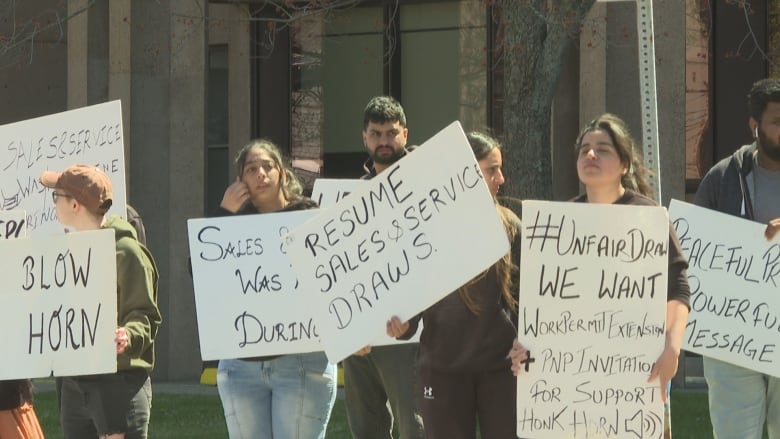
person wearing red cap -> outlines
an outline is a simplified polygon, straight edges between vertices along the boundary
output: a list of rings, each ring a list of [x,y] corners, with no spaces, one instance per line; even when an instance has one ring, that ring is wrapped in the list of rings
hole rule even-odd
[[[51,189],[59,221],[77,232],[109,228],[115,230],[117,267],[118,325],[116,331],[117,373],[58,378],[60,417],[65,439],[107,438],[112,439],[147,438],[152,395],[149,375],[154,365],[154,340],[161,322],[161,316],[157,303],[158,271],[152,256],[146,247],[138,241],[135,230],[131,224],[117,216],[105,217],[113,201],[111,181],[105,173],[93,166],[78,164],[69,167],[60,173],[48,171],[41,174],[40,181],[46,187]]]

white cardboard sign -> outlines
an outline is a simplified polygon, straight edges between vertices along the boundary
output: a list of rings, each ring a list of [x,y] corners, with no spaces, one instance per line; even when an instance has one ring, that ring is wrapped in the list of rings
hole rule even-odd
[[[346,197],[362,184],[366,184],[368,180],[360,179],[317,179],[314,183],[312,194],[312,198],[317,202],[321,208],[327,208],[332,206],[342,199]],[[412,337],[407,340],[399,340],[383,335],[369,343],[372,346],[380,346],[400,344],[418,343],[425,323],[420,319],[416,333]]]
[[[320,208],[328,208],[334,205],[343,198],[344,198],[361,186],[361,184],[365,184],[368,180],[356,179],[339,179],[319,178],[315,180],[312,190],[312,199],[317,202]]]
[[[774,376],[780,376],[780,353],[777,347],[780,331],[780,238],[768,242],[764,236],[765,225],[673,199],[670,205],[670,214],[689,264],[688,273],[691,290],[691,308],[683,346],[685,350]]]
[[[42,186],[39,181],[40,174],[46,170],[61,171],[73,164],[80,163],[93,164],[103,169],[112,181],[113,203],[109,213],[126,217],[124,149],[120,100],[100,104],[0,126],[0,210],[10,210],[21,209],[27,212],[26,222],[31,236],[45,234],[62,233],[63,227],[58,221],[50,190]]]
[[[523,201],[518,340],[531,352],[525,371],[518,378],[517,407],[518,437],[551,438],[636,437],[663,438],[663,406],[658,382],[648,383],[647,378],[664,345],[669,239],[669,221],[664,208],[648,206],[606,205],[566,202]]]
[[[256,215],[245,215],[188,220],[188,227],[201,355],[204,360],[212,360],[319,351],[318,331],[312,317],[311,295],[303,294],[288,260],[285,247],[280,237],[316,214],[317,209]]]
[[[55,376],[68,376],[116,372],[117,362],[116,347],[114,341],[117,324],[117,292],[115,242],[113,229],[106,229],[53,236],[0,241],[0,264],[3,268],[3,287],[0,291],[0,323],[6,336],[2,343],[5,361],[0,361],[0,379],[16,379]]]
[[[26,212],[22,210],[12,210],[10,211],[0,211],[0,241],[9,239],[26,238],[27,234],[26,219]]]
[[[303,288],[308,295],[326,353],[331,362],[337,362],[384,335],[387,320],[394,315],[407,320],[453,291],[496,261],[509,250],[508,238],[460,123],[454,122],[411,153],[331,207],[292,231],[287,237],[289,256]]]

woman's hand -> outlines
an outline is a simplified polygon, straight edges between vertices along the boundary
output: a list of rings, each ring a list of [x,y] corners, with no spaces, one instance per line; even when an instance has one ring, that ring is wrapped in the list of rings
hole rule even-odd
[[[233,213],[237,213],[250,198],[249,190],[246,184],[244,183],[237,177],[235,182],[230,185],[226,190],[223,196],[222,202],[220,204],[221,207]]]
[[[115,338],[116,350],[117,354],[123,353],[127,348],[129,344],[129,338],[126,331],[125,327],[118,327],[115,332]]]
[[[354,353],[353,355],[360,356],[364,356],[370,353],[372,348],[371,345],[366,345]]]
[[[529,355],[527,350],[521,345],[517,339],[515,339],[512,347],[507,356],[507,358],[511,359],[512,363],[511,369],[514,375],[514,376],[518,376],[525,367],[525,365],[523,362],[527,360]]]
[[[774,237],[779,230],[780,232],[780,218],[776,218],[769,221],[765,230],[765,238],[771,241]]]
[[[398,338],[405,334],[408,330],[410,326],[408,322],[401,322],[397,316],[393,316],[390,320],[387,321],[386,328],[386,332],[389,337]]]
[[[677,352],[667,344],[651,370],[648,382],[650,382],[657,378],[659,379],[659,383],[662,401],[667,402],[668,397],[667,390],[667,386],[669,382],[675,375],[677,371],[678,365],[679,352]]]

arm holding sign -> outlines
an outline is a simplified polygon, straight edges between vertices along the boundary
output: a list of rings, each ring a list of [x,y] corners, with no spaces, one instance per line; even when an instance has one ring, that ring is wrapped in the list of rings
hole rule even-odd
[[[689,309],[686,304],[676,299],[672,299],[667,302],[666,315],[666,333],[664,349],[652,368],[648,383],[658,378],[662,400],[666,403],[668,399],[667,390],[667,385],[676,374],[678,366],[678,361],[681,349],[683,337],[685,333]]]
[[[765,232],[765,236],[767,240],[771,241],[775,236],[778,231],[780,231],[780,218],[775,218],[770,221],[767,225]]]
[[[138,242],[135,230],[129,222],[117,216],[106,218],[106,213],[113,203],[113,191],[111,181],[103,171],[91,165],[77,164],[69,167],[60,173],[47,171],[40,175],[42,185],[53,190],[53,198],[59,221],[79,232],[102,229],[113,229],[116,243],[116,271],[117,323],[119,327],[116,331],[117,374],[94,375],[87,386],[80,377],[60,377],[57,382],[63,407],[89,414],[93,420],[93,426],[98,435],[105,436],[120,432],[129,436],[143,434],[147,431],[151,410],[150,400],[151,384],[149,373],[154,367],[154,341],[161,318],[156,302],[158,273],[154,260],[146,248]],[[67,436],[79,436],[83,424],[63,410],[60,422]],[[98,412],[84,402],[91,399],[109,401]],[[135,416],[129,416],[131,406]]]
[[[388,336],[398,339],[406,340],[412,337],[417,331],[421,314],[418,314],[408,321],[406,322],[401,322],[397,316],[393,316],[387,323],[386,331]]]
[[[528,371],[529,369],[530,352],[525,349],[516,338],[508,355],[512,363],[511,369],[515,377],[518,376],[522,370]]]
[[[473,132],[466,134],[493,202],[492,208],[496,209],[511,247],[510,251],[460,287],[405,323],[395,315],[385,324],[388,336],[407,339],[416,333],[422,320],[419,352],[416,361],[418,385],[423,394],[421,406],[426,432],[430,437],[446,437],[473,436],[478,414],[491,413],[489,417],[480,417],[478,424],[482,437],[515,437],[516,402],[516,380],[511,371],[511,362],[507,352],[517,336],[516,324],[518,263],[520,247],[520,219],[511,211],[494,201],[504,178],[501,170],[502,156],[499,143],[485,134]],[[472,230],[469,239],[479,240],[482,230]],[[491,394],[489,402],[474,396],[480,394]],[[436,394],[447,396],[438,400]],[[443,276],[447,273],[434,273]]]
[[[590,121],[579,135],[576,144],[578,177],[585,187],[586,193],[573,200],[580,202],[611,204],[644,205],[653,206],[658,204],[652,198],[653,192],[646,179],[648,172],[637,153],[636,142],[632,137],[624,121],[615,115],[606,113]],[[687,280],[687,260],[684,256],[673,228],[670,223],[668,257],[669,263],[667,293],[666,334],[664,349],[651,370],[650,381],[658,377],[663,402],[667,402],[667,385],[676,372],[682,339],[687,322],[690,297],[690,290]],[[670,425],[666,423],[665,428],[670,429]]]
[[[750,112],[748,127],[754,141],[737,149],[733,154],[720,160],[706,173],[699,186],[694,201],[696,205],[766,225],[764,235],[767,240],[773,240],[780,229],[780,199],[777,195],[780,188],[777,172],[780,168],[780,124],[780,78],[767,78],[754,82],[748,94],[748,105]],[[770,437],[780,429],[780,392],[772,389],[780,389],[780,377],[729,362],[714,356],[703,355],[704,372],[709,394],[709,410],[713,433],[720,437],[760,437],[764,429],[768,430]],[[734,300],[749,300],[743,291],[727,291]],[[776,292],[773,286],[767,291]],[[710,282],[717,278],[713,275]]]
[[[129,223],[117,217],[111,217],[102,227],[115,229],[117,260],[118,311],[117,349],[120,354],[118,368],[121,370],[133,368],[141,368],[151,371],[154,364],[153,344],[162,319],[157,303],[158,272],[154,261],[149,251],[135,239],[135,231]]]
[[[667,402],[667,385],[677,372],[679,355],[681,350],[682,342],[685,333],[690,307],[690,287],[687,280],[687,270],[688,264],[673,227],[670,224],[669,233],[669,247],[668,256],[669,264],[667,280],[667,288],[666,327],[664,350],[653,367],[648,382],[658,377],[663,402]]]
[[[302,437],[323,437],[336,396],[336,365],[329,363],[323,351],[243,358],[223,358],[219,360],[217,375],[217,387],[225,413],[232,414],[226,418],[229,437],[272,437],[271,430],[281,426],[297,433]],[[317,203],[303,196],[300,183],[277,146],[268,140],[258,139],[243,146],[235,161],[238,177],[225,191],[217,216],[270,214],[318,208]],[[273,379],[262,378],[272,369]],[[258,251],[262,253],[262,245],[257,245]],[[222,290],[215,294],[225,294]],[[271,314],[275,310],[265,310]],[[273,416],[279,412],[283,416]]]

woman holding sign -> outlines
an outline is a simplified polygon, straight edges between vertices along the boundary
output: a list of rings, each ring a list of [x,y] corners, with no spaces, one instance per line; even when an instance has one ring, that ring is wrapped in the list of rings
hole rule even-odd
[[[336,396],[336,366],[329,363],[323,351],[308,353],[238,359],[224,359],[219,361],[217,376],[218,389],[231,439],[282,438],[324,438],[328,421]],[[243,147],[236,158],[238,177],[226,190],[218,212],[220,216],[282,212],[317,208],[316,203],[302,195],[301,185],[290,168],[285,166],[279,148],[268,140],[255,140]]]
[[[511,245],[511,251],[484,272],[419,315],[403,323],[396,317],[387,322],[388,336],[404,339],[410,338],[417,330],[421,318],[424,323],[417,360],[417,387],[427,438],[476,438],[477,420],[482,438],[516,438],[516,381],[509,369],[510,361],[507,356],[507,349],[516,337],[517,283],[520,243],[520,220],[512,211],[495,203]],[[502,170],[502,155],[499,142],[483,133],[473,132],[467,135],[486,183],[494,199],[504,181]]]
[[[580,134],[576,143],[578,176],[585,189],[585,194],[576,197],[573,201],[594,203],[657,206],[652,197],[651,187],[646,180],[648,172],[636,154],[635,142],[623,121],[616,116],[608,113],[600,116],[589,123]],[[673,228],[669,226],[668,274],[665,342],[664,349],[652,368],[648,381],[659,380],[661,396],[666,406],[666,438],[671,436],[668,406],[668,391],[670,381],[676,373],[689,310],[690,289],[687,280],[687,262]]]

